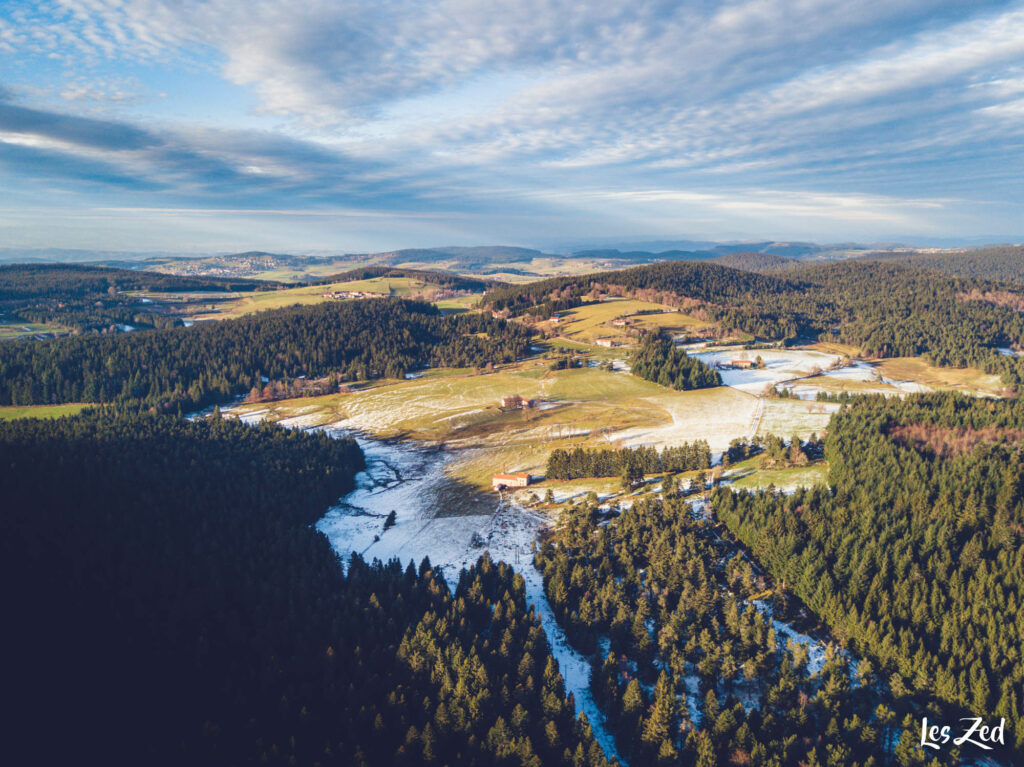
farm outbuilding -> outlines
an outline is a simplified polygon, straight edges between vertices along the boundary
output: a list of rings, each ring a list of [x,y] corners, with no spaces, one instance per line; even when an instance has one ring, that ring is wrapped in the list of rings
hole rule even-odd
[[[497,474],[492,477],[492,485],[493,489],[498,490],[509,488],[516,488],[527,487],[530,483],[530,475],[527,473],[510,473],[506,474]]]

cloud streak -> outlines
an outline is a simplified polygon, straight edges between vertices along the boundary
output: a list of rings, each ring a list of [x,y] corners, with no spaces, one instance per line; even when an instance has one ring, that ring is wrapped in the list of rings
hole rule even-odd
[[[0,174],[40,189],[64,175],[69,195],[82,182],[82,206],[106,178],[112,189],[136,187],[148,208],[366,210],[366,232],[378,227],[381,248],[390,246],[373,210],[443,215],[470,238],[513,232],[532,216],[568,237],[581,227],[661,234],[742,232],[758,237],[766,224],[792,236],[870,239],[904,226],[906,234],[957,226],[966,234],[1010,231],[1024,201],[1021,105],[1024,77],[1024,2],[979,2],[961,6],[935,0],[729,0],[725,2],[593,2],[583,9],[569,0],[440,0],[435,3],[310,0],[300,5],[272,0],[17,0],[0,11],[0,60],[12,63],[0,89]],[[219,93],[243,93],[246,110],[217,106]],[[181,113],[145,99],[156,91],[169,91]],[[199,81],[216,90],[190,98],[183,84]],[[539,229],[522,225],[518,241]]]

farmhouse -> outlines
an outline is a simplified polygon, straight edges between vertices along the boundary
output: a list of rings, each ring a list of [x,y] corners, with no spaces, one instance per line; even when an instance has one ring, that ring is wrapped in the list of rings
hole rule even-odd
[[[500,490],[508,488],[516,488],[527,487],[530,483],[530,475],[527,473],[511,473],[507,474],[497,474],[492,477],[492,486],[494,490]]]
[[[527,408],[534,408],[537,400],[524,398],[517,394],[502,397],[500,407],[504,410],[511,410]]]
[[[723,370],[738,369],[750,369],[754,367],[754,363],[749,360],[733,360],[729,361],[724,361],[717,364],[718,368]]]
[[[523,401],[521,396],[517,394],[504,396],[501,400],[501,407],[504,409],[518,409],[522,407]]]
[[[628,318],[617,318],[612,321],[612,325],[618,328],[622,328],[626,327],[630,324]]]
[[[599,338],[595,340],[596,345],[607,348],[613,348],[619,345],[614,339],[608,338]]]

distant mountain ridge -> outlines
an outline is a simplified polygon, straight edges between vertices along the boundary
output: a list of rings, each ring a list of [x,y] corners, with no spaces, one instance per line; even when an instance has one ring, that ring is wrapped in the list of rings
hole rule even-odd
[[[850,259],[891,261],[937,270],[950,275],[981,278],[1024,284],[1024,246],[1014,245],[929,251],[893,244],[871,246],[854,243],[822,244],[765,240],[756,242],[718,243],[691,241],[664,241],[643,243],[652,249],[617,247],[582,249],[560,254],[527,247],[502,245],[413,248],[361,253],[315,254],[289,254],[255,250],[236,253],[203,255],[80,250],[0,248],[0,263],[67,263],[234,279],[253,277],[305,282],[318,279],[336,265],[338,273],[356,268],[379,267],[444,271],[500,280],[515,276],[543,278],[552,274],[551,264],[580,260],[579,269],[597,271],[664,262],[710,263],[763,274],[779,273],[800,264],[845,261]],[[688,247],[658,248],[663,245],[684,245]]]

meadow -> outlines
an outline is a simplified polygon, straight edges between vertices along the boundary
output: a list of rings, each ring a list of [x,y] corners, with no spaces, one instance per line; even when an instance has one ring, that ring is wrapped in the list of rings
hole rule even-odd
[[[10,322],[0,322],[0,341],[13,340],[20,338],[31,337],[42,334],[62,334],[68,332],[68,329],[57,325],[45,324],[19,321],[15,320]]]
[[[0,421],[22,418],[55,418],[68,415],[75,415],[90,405],[81,403],[68,403],[70,404],[22,406],[6,406],[0,407]]]

